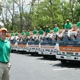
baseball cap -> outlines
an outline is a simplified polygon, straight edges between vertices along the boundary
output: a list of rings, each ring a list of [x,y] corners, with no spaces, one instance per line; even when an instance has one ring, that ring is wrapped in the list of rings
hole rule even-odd
[[[7,33],[7,29],[6,28],[2,28],[1,27],[0,32],[2,31],[6,31]]]

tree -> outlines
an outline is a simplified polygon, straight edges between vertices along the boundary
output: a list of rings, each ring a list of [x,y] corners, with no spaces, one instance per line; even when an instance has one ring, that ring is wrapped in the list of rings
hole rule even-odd
[[[2,6],[0,1],[0,15],[2,12]]]

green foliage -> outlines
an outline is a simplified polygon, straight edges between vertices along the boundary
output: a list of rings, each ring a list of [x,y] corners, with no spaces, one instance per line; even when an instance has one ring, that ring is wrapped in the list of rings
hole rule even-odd
[[[2,12],[2,7],[0,2],[0,15]]]
[[[76,16],[79,17],[80,17],[80,5],[76,5],[75,9],[76,11]]]
[[[76,23],[77,22],[75,18],[80,15],[80,6],[78,6],[75,5],[79,3],[73,0],[68,1],[64,0],[60,2],[60,0],[44,0],[44,1],[40,3],[35,3],[37,4],[32,7],[32,12],[31,16],[32,20],[32,26],[42,27],[43,28],[47,25],[49,25],[52,30],[54,24],[57,23],[60,28],[64,28],[63,27],[65,23],[66,19],[70,19],[70,21],[73,21],[71,22]],[[76,9],[75,6],[77,7]]]
[[[47,25],[49,25],[51,29],[52,27],[53,29],[53,24],[56,23],[58,23],[60,26],[61,21],[62,23],[62,18],[60,11],[61,13],[60,4],[60,0],[54,0],[48,1],[50,0],[44,0],[44,2],[41,2],[39,5],[38,3],[36,9],[34,5],[33,8],[34,6],[33,11],[35,11],[31,14],[32,20],[32,25],[35,26],[42,27],[43,28]],[[58,22],[60,18],[61,18],[61,20],[59,24]],[[59,12],[60,14],[58,14]]]

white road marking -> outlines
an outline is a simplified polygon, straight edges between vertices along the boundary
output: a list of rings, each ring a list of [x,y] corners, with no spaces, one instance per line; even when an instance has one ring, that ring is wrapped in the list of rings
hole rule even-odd
[[[58,69],[52,69],[55,71],[66,70],[72,70],[74,68],[58,68],[60,69],[56,68]]]
[[[42,63],[55,63],[52,61],[42,61],[44,62],[39,62]]]
[[[61,68],[57,69],[53,69],[54,71],[63,70],[67,70],[69,68]]]
[[[60,62],[56,61],[43,61],[39,63],[45,64],[50,63],[54,63],[58,64]]]

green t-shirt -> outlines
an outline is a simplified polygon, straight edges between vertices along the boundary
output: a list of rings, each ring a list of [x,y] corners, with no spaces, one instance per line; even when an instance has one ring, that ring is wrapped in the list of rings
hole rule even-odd
[[[78,22],[77,25],[78,28],[80,28],[80,22]]]
[[[12,31],[11,36],[14,36],[14,33]]]
[[[59,27],[55,27],[53,30],[55,33],[59,31]]]
[[[66,29],[72,29],[72,23],[66,23],[64,27]]]
[[[26,33],[27,36],[30,36],[30,32],[28,30]]]
[[[50,28],[46,28],[45,31],[46,33],[50,33]]]
[[[15,36],[18,36],[18,33],[15,33]]]
[[[11,43],[6,39],[4,42],[1,38],[0,41],[0,61],[3,62],[9,62],[10,61],[10,57],[11,47]]]
[[[22,36],[25,36],[25,32],[22,32]]]
[[[33,30],[33,34],[37,34],[37,30]]]
[[[39,35],[43,35],[44,33],[44,31],[43,30],[39,30],[38,33]]]

